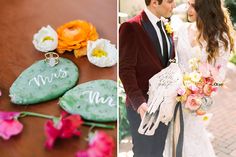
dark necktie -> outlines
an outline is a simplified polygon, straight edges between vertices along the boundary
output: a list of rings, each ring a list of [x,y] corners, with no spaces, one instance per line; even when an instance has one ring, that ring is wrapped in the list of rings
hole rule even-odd
[[[157,24],[158,28],[159,27],[162,38],[163,50],[163,56],[165,63],[166,65],[168,61],[168,47],[165,34],[163,30],[161,25],[161,21],[158,21]]]

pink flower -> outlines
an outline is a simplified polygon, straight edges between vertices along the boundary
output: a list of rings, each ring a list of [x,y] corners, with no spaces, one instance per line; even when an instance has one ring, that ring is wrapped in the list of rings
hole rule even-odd
[[[216,92],[217,88],[218,87],[215,87],[209,84],[205,84],[207,85],[204,85],[203,91],[206,96],[211,96],[212,92]]]
[[[216,69],[215,67],[213,71],[212,69],[212,77],[214,78],[215,82],[220,83],[222,83],[224,81],[226,73],[225,69],[223,68],[219,65],[218,65]]]
[[[197,110],[200,106],[201,104],[201,99],[199,95],[193,94],[191,95],[189,95],[185,104],[185,107],[193,111]]]
[[[77,152],[76,157],[111,157],[113,156],[113,152],[115,145],[113,139],[104,132],[103,131],[99,131],[95,133],[89,141],[89,148],[86,150],[81,151]]]
[[[46,148],[51,149],[53,146],[57,138],[70,138],[73,136],[79,136],[81,135],[80,131],[76,130],[82,125],[83,122],[80,116],[81,115],[69,115],[68,117],[66,113],[62,113],[62,115],[61,119],[57,122],[55,122],[51,120],[47,121],[45,127],[45,131],[47,139],[45,145]]]
[[[19,134],[23,129],[23,125],[16,119],[20,116],[20,112],[0,112],[0,135],[3,139],[7,140],[10,139],[11,136]]]
[[[206,78],[204,78],[203,81],[204,84],[211,84],[211,86],[214,82],[214,78],[210,77]]]
[[[183,95],[186,93],[186,89],[184,88],[179,88],[177,91],[178,94],[182,96]]]
[[[203,88],[205,84],[204,82],[200,82],[195,85],[197,86],[199,90],[198,89],[198,94],[203,94]]]
[[[194,93],[197,93],[199,89],[195,84],[190,84],[188,88]]]
[[[211,73],[210,72],[210,67],[211,65],[207,63],[203,63],[199,65],[199,70],[203,77],[210,77]]]

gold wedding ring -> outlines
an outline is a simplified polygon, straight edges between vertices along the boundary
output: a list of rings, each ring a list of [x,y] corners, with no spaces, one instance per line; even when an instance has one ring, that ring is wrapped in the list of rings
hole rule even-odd
[[[45,54],[45,61],[48,65],[49,63],[49,66],[53,67],[59,63],[59,55],[57,53],[53,52],[49,52]]]

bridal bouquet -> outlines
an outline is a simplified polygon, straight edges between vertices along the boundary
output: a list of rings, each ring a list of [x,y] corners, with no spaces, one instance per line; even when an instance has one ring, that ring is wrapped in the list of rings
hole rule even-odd
[[[204,115],[213,102],[212,97],[216,91],[217,91],[218,87],[223,85],[224,72],[222,70],[221,66],[215,67],[207,63],[201,63],[199,59],[195,58],[194,58],[189,61],[190,67],[193,71],[189,73],[185,73],[183,76],[183,85],[177,91],[178,94],[177,101],[179,101],[183,104],[185,108],[192,112],[197,114],[198,115]]]

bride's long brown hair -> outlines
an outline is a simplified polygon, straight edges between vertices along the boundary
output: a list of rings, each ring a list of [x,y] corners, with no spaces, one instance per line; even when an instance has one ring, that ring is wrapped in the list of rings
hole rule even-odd
[[[207,59],[209,63],[214,63],[215,60],[218,55],[219,57],[219,44],[218,40],[220,40],[224,43],[224,47],[226,51],[228,49],[232,50],[234,46],[233,36],[232,38],[231,34],[233,30],[232,22],[231,22],[229,14],[227,10],[223,5],[221,0],[195,0],[195,9],[197,13],[197,17],[196,24],[199,31],[198,40],[199,42],[201,37],[202,38],[207,42],[207,45],[206,50],[208,54],[208,58]],[[223,35],[226,34],[227,36]]]

